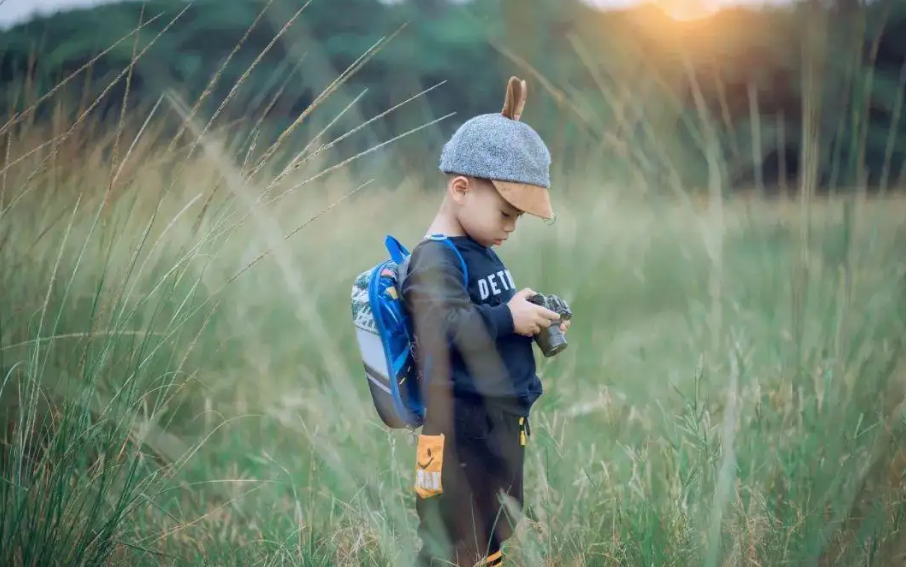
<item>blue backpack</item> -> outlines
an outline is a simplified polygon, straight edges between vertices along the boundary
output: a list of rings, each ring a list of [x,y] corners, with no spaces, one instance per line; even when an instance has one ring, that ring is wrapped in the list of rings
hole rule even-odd
[[[351,299],[352,317],[359,349],[371,398],[379,416],[386,426],[396,429],[416,429],[422,425],[425,417],[425,407],[422,400],[413,329],[410,317],[401,299],[401,286],[411,253],[396,239],[388,234],[384,243],[390,257],[357,276],[352,288]],[[442,235],[431,235],[428,239],[445,243],[455,252],[461,263],[464,274],[464,286],[468,281],[468,272],[463,258],[452,242]]]

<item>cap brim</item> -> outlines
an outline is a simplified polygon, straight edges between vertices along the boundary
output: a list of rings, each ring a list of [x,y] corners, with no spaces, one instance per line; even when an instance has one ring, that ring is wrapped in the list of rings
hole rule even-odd
[[[535,185],[503,181],[492,180],[494,185],[503,198],[512,205],[522,211],[545,220],[553,219],[553,212],[548,189]]]

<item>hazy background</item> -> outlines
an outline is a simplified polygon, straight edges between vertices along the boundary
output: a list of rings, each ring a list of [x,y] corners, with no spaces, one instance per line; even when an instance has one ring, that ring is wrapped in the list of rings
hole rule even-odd
[[[698,123],[703,111],[717,127],[725,180],[732,187],[782,189],[798,174],[803,145],[803,31],[810,18],[802,4],[755,7],[733,5],[709,17],[687,21],[681,2],[661,10],[649,4],[603,11],[581,0],[449,2],[443,0],[315,2],[284,31],[283,27],[303,4],[279,1],[264,12],[243,40],[263,4],[243,1],[228,5],[207,1],[156,0],[113,4],[39,19],[10,29],[0,37],[0,102],[8,108],[44,91],[103,52],[91,70],[67,82],[60,95],[70,101],[103,93],[135,54],[142,53],[129,74],[129,107],[148,108],[163,92],[194,102],[210,87],[198,110],[222,124],[264,110],[255,126],[264,138],[277,136],[345,70],[367,53],[367,63],[341,83],[320,111],[305,120],[321,122],[362,96],[331,128],[348,129],[371,116],[383,115],[341,144],[358,152],[435,119],[440,122],[387,148],[407,173],[434,162],[438,146],[465,117],[501,106],[501,87],[512,73],[531,80],[529,119],[553,145],[559,171],[603,163],[588,157],[604,152],[617,163],[608,163],[608,175],[621,176],[641,166],[662,185],[669,179],[704,188],[707,157],[700,147],[706,133]],[[817,55],[813,108],[821,138],[817,151],[817,184],[822,190],[866,181],[874,188],[898,183],[906,150],[901,135],[903,124],[899,91],[902,81],[904,2],[875,1],[860,10],[858,0],[838,0],[825,9],[812,48]],[[95,109],[100,118],[117,119],[115,108],[127,89],[125,80],[113,83]],[[375,153],[356,163],[398,183]],[[618,110],[630,93],[644,109],[632,116]],[[641,119],[673,132],[668,140],[638,127]],[[122,39],[141,20],[146,21],[137,43]],[[614,145],[614,136],[631,135],[631,146]],[[432,91],[391,112],[386,111],[427,89]],[[7,0],[2,11],[22,9],[23,4]],[[616,132],[603,124],[615,119],[623,121]],[[35,111],[47,117],[52,107],[44,104]],[[368,50],[386,40],[387,45],[368,55]],[[240,89],[232,86],[249,70]]]
[[[0,4],[0,27],[7,27],[13,24],[20,23],[36,15],[47,15],[56,11],[64,11],[75,8],[89,7],[106,3],[112,0],[3,0]],[[698,6],[711,10],[730,5],[739,5],[788,4],[789,0],[702,0],[698,1],[674,0],[659,0],[660,4],[666,6],[682,6],[686,4]],[[640,4],[639,0],[585,0],[587,3],[604,8],[621,8]],[[383,0],[387,3],[395,3],[401,0]],[[474,0],[457,0],[462,3]],[[659,4],[656,0],[651,4]]]

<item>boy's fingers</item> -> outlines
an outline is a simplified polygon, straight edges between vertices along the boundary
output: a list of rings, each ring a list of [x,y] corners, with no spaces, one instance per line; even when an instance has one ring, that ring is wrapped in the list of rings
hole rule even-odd
[[[551,321],[559,321],[561,317],[558,313],[553,311],[546,308],[541,308],[541,314],[547,319]]]
[[[517,295],[521,296],[523,298],[527,298],[536,295],[536,294],[532,289],[528,288],[524,288],[518,292]]]

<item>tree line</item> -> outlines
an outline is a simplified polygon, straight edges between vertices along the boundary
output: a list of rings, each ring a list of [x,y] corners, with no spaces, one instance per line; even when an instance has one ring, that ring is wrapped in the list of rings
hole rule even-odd
[[[109,123],[118,119],[126,94],[125,70],[136,60],[128,77],[128,108],[146,113],[163,95],[189,108],[201,98],[199,117],[217,116],[217,124],[255,127],[261,136],[275,138],[301,115],[321,126],[337,118],[333,131],[346,132],[377,116],[381,116],[342,142],[357,152],[442,117],[434,126],[397,141],[394,156],[421,167],[457,125],[473,114],[500,110],[506,78],[516,73],[530,82],[530,98],[525,117],[549,140],[560,168],[574,167],[592,158],[668,182],[678,179],[693,186],[704,185],[710,146],[717,145],[727,185],[773,189],[794,185],[800,166],[804,110],[814,112],[819,134],[819,185],[825,189],[868,184],[873,187],[897,185],[906,157],[902,104],[906,72],[906,11],[902,2],[843,0],[830,4],[810,1],[780,9],[727,9],[708,19],[678,23],[652,5],[604,13],[579,0],[488,0],[468,2],[441,0],[314,0],[305,3],[280,0],[147,0],[83,9],[36,19],[0,34],[0,109],[8,118],[23,111],[73,73],[91,64],[34,111],[34,121],[48,120],[63,109],[72,117],[103,93],[94,111],[96,120]],[[174,130],[179,127],[179,112],[172,112]],[[816,86],[806,93],[807,76]]]

